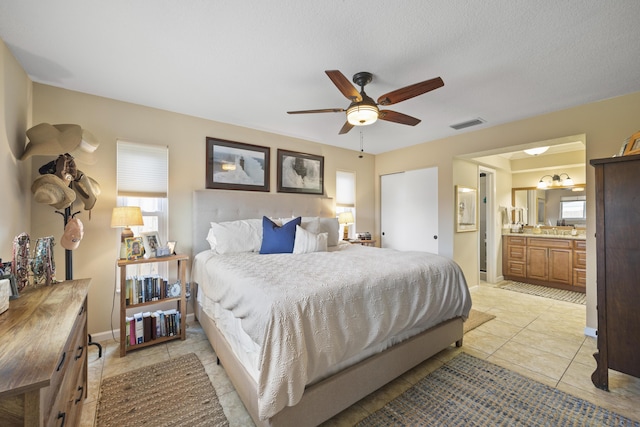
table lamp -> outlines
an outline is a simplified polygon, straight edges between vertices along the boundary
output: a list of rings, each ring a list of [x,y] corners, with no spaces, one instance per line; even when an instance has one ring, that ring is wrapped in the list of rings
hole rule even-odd
[[[353,215],[351,211],[346,211],[348,212],[343,212],[338,215],[338,222],[344,226],[343,239],[344,240],[348,240],[349,225],[354,223],[354,219]]]
[[[120,259],[126,259],[126,238],[130,238],[134,237],[134,234],[130,227],[133,226],[140,226],[144,225],[141,210],[138,206],[124,206],[122,207],[116,207],[113,209],[111,221],[111,227],[114,228],[123,227],[121,235],[121,240]]]

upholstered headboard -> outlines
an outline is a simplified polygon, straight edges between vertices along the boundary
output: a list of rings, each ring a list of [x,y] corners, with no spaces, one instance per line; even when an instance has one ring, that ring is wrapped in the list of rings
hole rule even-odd
[[[334,200],[328,197],[297,194],[269,193],[222,190],[198,190],[193,192],[193,228],[192,233],[193,255],[210,248],[206,238],[212,221],[216,222],[229,221],[240,219],[262,218],[263,215],[276,218],[282,218],[296,216],[308,216],[331,217],[335,216]]]

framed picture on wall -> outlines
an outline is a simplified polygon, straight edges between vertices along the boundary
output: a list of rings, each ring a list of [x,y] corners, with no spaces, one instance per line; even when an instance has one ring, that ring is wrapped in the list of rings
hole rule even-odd
[[[456,185],[455,188],[456,224],[456,232],[462,232],[477,231],[478,225],[477,192],[476,188],[465,187]]]
[[[269,192],[270,188],[269,182],[270,148],[266,147],[207,137],[206,142],[206,188],[215,189],[244,190]]]
[[[324,157],[320,156],[278,149],[277,154],[277,191],[287,193],[315,194],[324,195]]]

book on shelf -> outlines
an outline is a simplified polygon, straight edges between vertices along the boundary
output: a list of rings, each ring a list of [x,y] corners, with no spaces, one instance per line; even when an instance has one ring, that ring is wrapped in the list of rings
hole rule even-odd
[[[174,309],[167,310],[158,310],[154,312],[144,312],[136,313],[130,317],[126,316],[127,342],[130,347],[131,346],[155,340],[162,337],[172,337],[180,334],[181,313]]]
[[[167,279],[154,275],[149,275],[145,276],[141,276],[127,277],[125,281],[125,302],[126,306],[130,306],[146,302],[158,301],[166,298],[169,294],[170,285]]]

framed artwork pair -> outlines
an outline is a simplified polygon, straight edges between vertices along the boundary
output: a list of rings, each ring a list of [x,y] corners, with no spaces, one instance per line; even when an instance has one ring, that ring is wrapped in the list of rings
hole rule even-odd
[[[206,142],[206,188],[270,192],[270,148],[261,146],[207,137]],[[320,195],[324,194],[324,157],[310,154],[278,149],[277,154],[277,191],[285,193],[316,194]]]

